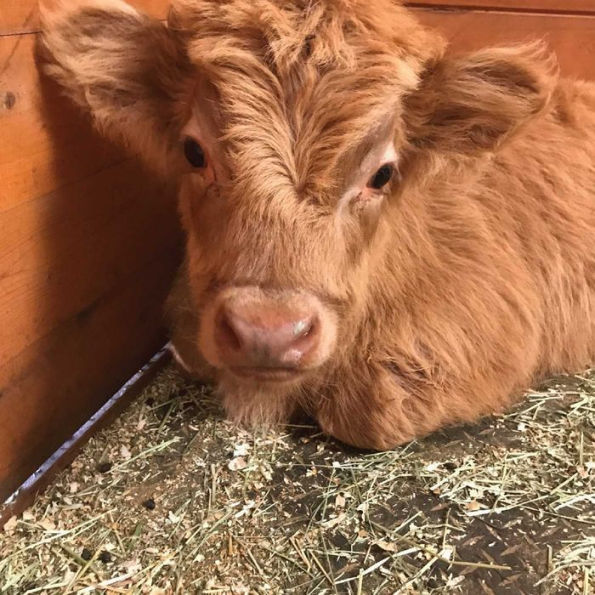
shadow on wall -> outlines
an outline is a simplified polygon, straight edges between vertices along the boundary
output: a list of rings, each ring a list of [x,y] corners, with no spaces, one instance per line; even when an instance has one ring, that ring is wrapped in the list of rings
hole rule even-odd
[[[103,140],[92,129],[89,121],[61,95],[55,83],[33,72],[30,88],[23,88],[23,113],[27,127],[21,134],[37,134],[39,153],[34,153],[22,166],[31,187],[30,195],[13,209],[16,220],[13,248],[17,256],[11,270],[14,307],[7,316],[11,344],[8,363],[0,364],[0,491],[0,503],[165,343],[162,306],[180,261],[182,245],[173,186],[157,179],[122,151]],[[20,66],[33,69],[34,43]]]

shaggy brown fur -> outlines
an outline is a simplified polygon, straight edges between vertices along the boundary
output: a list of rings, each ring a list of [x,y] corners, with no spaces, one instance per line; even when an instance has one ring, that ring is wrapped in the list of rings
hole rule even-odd
[[[465,56],[454,57],[440,37],[422,28],[408,11],[389,0],[175,0],[166,26],[141,15],[119,0],[68,2],[44,14],[43,44],[47,58],[47,70],[108,134],[123,139],[157,168],[181,175],[180,208],[188,239],[186,262],[170,301],[174,345],[185,365],[196,375],[218,382],[229,416],[245,423],[284,421],[299,408],[314,416],[326,432],[354,445],[383,450],[446,425],[503,410],[534,380],[546,374],[578,369],[595,361],[595,85],[559,79],[554,59],[539,45],[488,49]],[[319,304],[324,347],[293,382],[257,382],[237,377],[221,362],[212,340],[213,308],[224,292],[242,292],[246,286],[273,300],[305,293]],[[380,194],[359,186],[358,177],[371,175],[382,162],[365,162],[389,139],[398,159],[399,176]],[[185,165],[180,140],[189,134],[198,139],[207,153],[208,167],[196,174]]]

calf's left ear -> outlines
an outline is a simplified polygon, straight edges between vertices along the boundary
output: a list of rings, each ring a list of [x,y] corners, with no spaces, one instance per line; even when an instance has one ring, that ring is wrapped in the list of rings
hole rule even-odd
[[[547,107],[558,79],[557,63],[541,42],[527,45],[487,49],[457,58],[446,56],[439,59],[428,67],[417,90],[408,97],[405,107],[405,117],[410,141],[414,146],[459,154],[470,154],[495,150],[525,124],[540,113]]]
[[[151,166],[163,171],[168,169],[172,157],[177,154],[175,147],[179,130],[177,109],[184,85],[188,85],[190,66],[183,44],[163,23],[140,13],[121,0],[43,0],[41,5],[42,31],[39,42],[40,56],[45,72],[62,86],[67,95],[85,111],[90,114],[100,131],[138,151]]]

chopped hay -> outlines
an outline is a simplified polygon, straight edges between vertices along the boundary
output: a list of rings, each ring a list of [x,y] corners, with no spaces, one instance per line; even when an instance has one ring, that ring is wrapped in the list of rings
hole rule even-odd
[[[0,593],[7,593],[376,593],[592,593],[595,582],[594,446],[595,430],[595,372],[557,379],[530,394],[512,413],[471,426],[448,430],[386,453],[362,453],[338,444],[310,426],[291,427],[254,436],[223,420],[218,404],[206,388],[191,385],[169,367],[111,427],[92,438],[75,461],[21,517],[11,519],[0,537]]]

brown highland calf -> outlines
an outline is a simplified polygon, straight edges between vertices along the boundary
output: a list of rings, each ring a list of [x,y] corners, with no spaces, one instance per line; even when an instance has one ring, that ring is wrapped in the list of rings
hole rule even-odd
[[[107,135],[121,139],[167,176],[181,178],[179,207],[187,236],[187,259],[169,304],[175,350],[182,364],[197,377],[216,381],[229,417],[245,424],[283,422],[299,410],[311,414],[326,432],[352,445],[384,450],[443,426],[503,410],[532,382],[545,375],[580,368],[595,361],[595,85],[559,79],[555,60],[539,45],[494,48],[454,57],[440,36],[423,28],[407,10],[392,0],[175,0],[166,24],[147,18],[119,0],[64,1],[42,15],[46,69]]]

